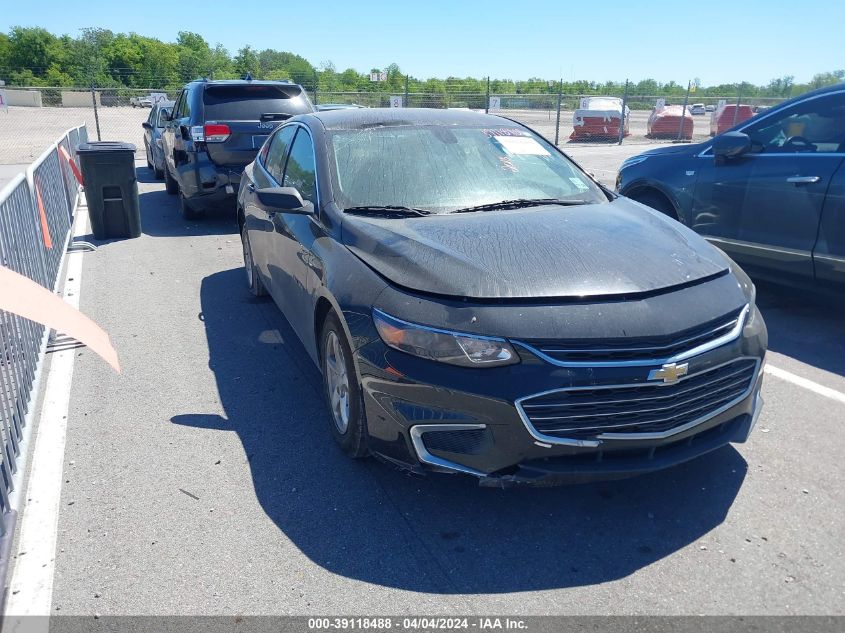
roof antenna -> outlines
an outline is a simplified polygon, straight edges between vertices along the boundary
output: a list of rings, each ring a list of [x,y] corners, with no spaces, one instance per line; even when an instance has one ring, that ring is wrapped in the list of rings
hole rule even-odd
[[[250,72],[247,72],[243,79],[247,81],[252,81],[253,79],[253,78]]]

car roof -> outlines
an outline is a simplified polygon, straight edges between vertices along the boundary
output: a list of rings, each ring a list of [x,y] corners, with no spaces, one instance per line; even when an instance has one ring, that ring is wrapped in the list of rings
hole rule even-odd
[[[289,80],[257,80],[235,79],[216,80],[204,79],[196,79],[188,83],[195,84],[201,84],[209,86],[230,85],[278,85],[297,86],[302,87],[298,84],[296,84]]]
[[[383,126],[429,126],[433,125],[479,127],[484,128],[497,127],[521,127],[518,123],[502,117],[472,111],[417,108],[355,108],[318,111],[300,117],[313,117],[319,120],[327,130],[352,130]]]

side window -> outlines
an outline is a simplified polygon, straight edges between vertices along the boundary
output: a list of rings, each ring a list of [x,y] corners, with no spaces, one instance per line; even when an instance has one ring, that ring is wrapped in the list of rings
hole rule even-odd
[[[291,125],[282,128],[274,135],[270,141],[264,163],[264,167],[274,180],[278,183],[282,183],[285,160],[296,130],[296,126]]]
[[[174,106],[174,119],[181,118],[182,106],[184,99],[185,92],[186,91],[182,90],[179,95]]]
[[[758,151],[765,153],[789,153],[808,152],[845,153],[845,93],[838,93],[800,103],[777,115],[768,117],[744,130],[751,138]]]
[[[166,126],[167,120],[170,110],[169,108],[161,108],[158,113],[158,127],[163,128]]]
[[[180,118],[185,118],[190,117],[191,113],[190,104],[192,94],[190,89],[185,89],[183,92],[181,107]]]
[[[293,143],[285,171],[283,186],[289,186],[298,189],[303,199],[310,201],[317,206],[315,166],[313,144],[310,136],[304,129],[300,129]]]

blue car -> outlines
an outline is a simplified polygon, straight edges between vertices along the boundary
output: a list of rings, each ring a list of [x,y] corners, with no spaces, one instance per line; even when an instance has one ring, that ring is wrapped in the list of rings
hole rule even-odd
[[[174,101],[159,101],[152,108],[148,118],[142,125],[144,129],[144,143],[147,166],[154,171],[156,179],[162,179],[164,175],[164,155],[161,138],[165,125],[174,105]]]
[[[617,190],[623,195],[665,213],[695,230],[728,254],[753,277],[818,289],[826,287],[841,291],[845,284],[845,82],[801,95],[768,110],[703,143],[660,147],[625,160],[617,177]]]

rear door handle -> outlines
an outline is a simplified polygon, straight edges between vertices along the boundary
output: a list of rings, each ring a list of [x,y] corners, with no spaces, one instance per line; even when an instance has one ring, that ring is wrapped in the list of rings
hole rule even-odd
[[[787,183],[792,183],[797,185],[806,184],[811,184],[816,183],[820,181],[820,176],[795,176],[787,178]]]
[[[252,194],[255,190],[255,186],[254,184],[250,182],[247,186],[248,189]]]

